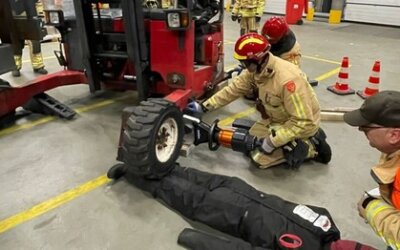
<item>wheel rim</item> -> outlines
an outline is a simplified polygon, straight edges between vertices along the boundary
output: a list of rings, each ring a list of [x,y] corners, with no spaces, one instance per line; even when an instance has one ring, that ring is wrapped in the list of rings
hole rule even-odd
[[[172,118],[167,118],[161,125],[157,133],[155,149],[156,154],[158,161],[163,163],[168,161],[170,159],[174,152],[177,144],[178,136],[178,126],[176,121]]]

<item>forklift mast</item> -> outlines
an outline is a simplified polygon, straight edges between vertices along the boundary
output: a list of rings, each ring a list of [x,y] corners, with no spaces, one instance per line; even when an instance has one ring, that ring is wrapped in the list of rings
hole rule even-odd
[[[126,59],[130,63],[134,65],[136,87],[140,99],[145,99],[148,91],[148,80],[144,73],[149,64],[147,43],[145,34],[143,8],[141,0],[74,0],[76,19],[78,29],[80,29],[80,39],[83,56],[83,62],[87,75],[91,91],[95,91],[101,89],[101,76],[98,72],[98,59],[104,58],[109,59]],[[99,3],[107,3],[111,6],[118,6],[122,11],[122,19],[125,33],[116,33],[110,32],[103,26],[107,24],[102,21],[101,15],[99,7]],[[126,51],[115,51],[107,47],[106,41],[126,41]]]

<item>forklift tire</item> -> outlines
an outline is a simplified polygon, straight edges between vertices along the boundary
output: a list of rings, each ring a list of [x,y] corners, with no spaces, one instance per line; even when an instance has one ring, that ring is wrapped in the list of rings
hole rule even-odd
[[[172,103],[166,100],[157,98],[146,101],[142,101],[139,106],[135,107],[132,114],[128,120],[124,131],[122,147],[123,153],[123,160],[127,167],[128,172],[138,175],[143,175],[148,178],[157,179],[161,178],[172,170],[179,155],[183,141],[184,129],[183,117],[181,111]]]

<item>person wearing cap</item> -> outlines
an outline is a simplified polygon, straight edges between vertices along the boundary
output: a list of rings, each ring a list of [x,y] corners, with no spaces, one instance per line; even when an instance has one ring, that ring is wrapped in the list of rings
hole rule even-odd
[[[379,185],[380,196],[376,197],[368,195],[364,195],[358,203],[358,208],[359,214],[374,230],[386,243],[390,247],[387,249],[400,249],[400,91],[382,91],[366,99],[360,108],[345,114],[344,121],[351,126],[355,126],[366,135],[370,145],[380,151],[382,155],[377,165],[372,167],[371,172],[372,177]]]
[[[331,150],[326,141],[326,135],[320,127],[320,107],[315,92],[304,78],[301,70],[293,64],[279,58],[270,53],[270,44],[264,36],[254,33],[248,33],[238,39],[235,45],[234,58],[238,60],[245,68],[241,74],[236,77],[225,87],[201,104],[195,102],[189,103],[188,108],[193,112],[200,112],[213,110],[222,107],[244,95],[251,89],[256,89],[257,96],[256,107],[263,118],[250,127],[249,133],[259,138],[264,138],[262,147],[251,152],[249,157],[261,168],[266,168],[286,162],[289,167],[298,168],[305,159],[312,159],[325,164],[331,160]]]

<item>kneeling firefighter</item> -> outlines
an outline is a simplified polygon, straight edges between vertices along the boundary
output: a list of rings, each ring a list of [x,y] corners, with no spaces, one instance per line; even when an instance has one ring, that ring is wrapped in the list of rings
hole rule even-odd
[[[263,139],[261,146],[249,152],[251,159],[261,168],[266,168],[286,162],[289,167],[297,168],[307,159],[312,159],[325,164],[331,160],[331,150],[326,141],[326,135],[320,127],[320,107],[315,92],[305,79],[304,74],[297,66],[273,55],[270,51],[271,45],[264,36],[254,33],[250,33],[240,37],[235,44],[234,58],[238,60],[245,69],[240,75],[236,77],[225,87],[203,103],[192,102],[188,104],[188,109],[193,112],[202,113],[219,108],[233,101],[249,92],[253,88],[257,97],[256,106],[261,115],[262,119],[254,123],[249,130],[249,134]]]

